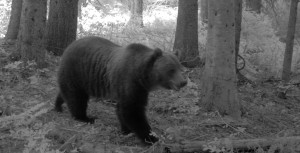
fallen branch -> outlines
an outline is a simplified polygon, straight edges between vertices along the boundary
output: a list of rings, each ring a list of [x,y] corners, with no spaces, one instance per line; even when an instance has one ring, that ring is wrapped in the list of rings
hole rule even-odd
[[[72,142],[73,144],[76,140],[78,136],[76,135],[74,135],[64,143],[59,149],[60,151],[64,151],[69,149],[67,148],[71,148]]]

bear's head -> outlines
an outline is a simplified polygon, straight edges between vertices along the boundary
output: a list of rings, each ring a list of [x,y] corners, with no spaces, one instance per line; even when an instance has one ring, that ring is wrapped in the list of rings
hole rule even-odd
[[[152,91],[160,88],[176,90],[177,91],[188,83],[182,73],[185,68],[181,65],[179,61],[175,55],[170,53],[164,52],[160,48],[152,49],[147,47],[141,44],[131,44],[126,47],[125,52],[119,52],[115,57],[110,69],[115,71],[110,71],[111,77],[112,82],[114,82],[112,86],[116,88],[124,87],[128,85],[131,87],[126,87],[126,90],[131,89],[135,86],[139,86],[148,91]],[[136,83],[130,83],[124,80],[130,80]]]
[[[163,51],[162,56],[158,57],[154,63],[152,70],[153,80],[155,82],[153,88],[152,86],[152,90],[154,90],[161,87],[166,89],[170,89],[178,91],[179,89],[183,87],[187,84],[187,80],[186,79],[183,75],[182,73],[185,69],[180,63],[176,56],[170,53],[164,52]]]

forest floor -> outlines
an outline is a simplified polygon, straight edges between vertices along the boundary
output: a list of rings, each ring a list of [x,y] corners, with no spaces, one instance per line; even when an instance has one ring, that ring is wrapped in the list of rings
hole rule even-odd
[[[105,100],[92,99],[89,105],[88,115],[89,114],[98,118],[94,124],[87,124],[73,120],[65,106],[63,113],[58,113],[53,110],[54,103],[57,92],[56,75],[59,63],[59,58],[48,55],[48,59],[49,67],[40,70],[35,68],[35,64],[30,64],[24,67],[21,62],[13,62],[7,59],[7,55],[12,50],[7,43],[0,46],[0,153],[11,153],[26,152],[30,153],[41,152],[59,152],[58,150],[74,153],[84,149],[92,149],[85,146],[101,144],[107,147],[112,146],[125,146],[140,147],[147,151],[147,147],[141,145],[138,139],[132,134],[124,136],[120,132],[118,121],[115,114],[115,104]],[[180,143],[186,141],[211,141],[223,138],[234,139],[273,138],[295,136],[300,136],[300,87],[296,85],[283,85],[280,81],[272,80],[263,80],[253,83],[244,83],[238,87],[239,95],[239,100],[243,107],[242,122],[238,123],[229,122],[218,114],[218,112],[208,112],[204,110],[203,105],[200,101],[202,68],[190,69],[188,85],[178,92],[163,90],[152,92],[149,98],[148,114],[149,120],[154,132],[160,137],[161,142],[169,144]]]

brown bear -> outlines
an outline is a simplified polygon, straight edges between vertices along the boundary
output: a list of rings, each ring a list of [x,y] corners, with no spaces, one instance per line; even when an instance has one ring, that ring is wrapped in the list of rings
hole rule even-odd
[[[110,41],[103,38],[93,36],[80,39],[75,41],[67,47],[62,57],[58,74],[59,93],[56,100],[55,109],[60,112],[62,111],[62,103],[66,103],[73,117],[77,120],[90,123],[94,123],[95,118],[87,117],[87,104],[90,97],[96,97],[109,98],[117,102],[117,114],[121,127],[122,133],[127,134],[133,131],[145,144],[151,144],[159,140],[157,137],[151,134],[151,128],[147,120],[145,112],[149,92],[161,87],[163,88],[177,90],[186,85],[187,82],[181,73],[182,67],[175,55],[169,53],[163,52],[159,49],[151,49],[141,44],[134,43],[124,47],[117,45]]]

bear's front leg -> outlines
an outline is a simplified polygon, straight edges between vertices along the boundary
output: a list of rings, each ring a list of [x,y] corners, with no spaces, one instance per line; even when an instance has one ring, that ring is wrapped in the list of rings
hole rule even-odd
[[[127,103],[123,101],[124,102],[119,102],[117,105],[117,112],[123,132],[133,131],[144,143],[150,145],[158,141],[159,139],[155,136],[152,133],[150,125],[148,123],[145,112],[145,106],[132,103]]]

